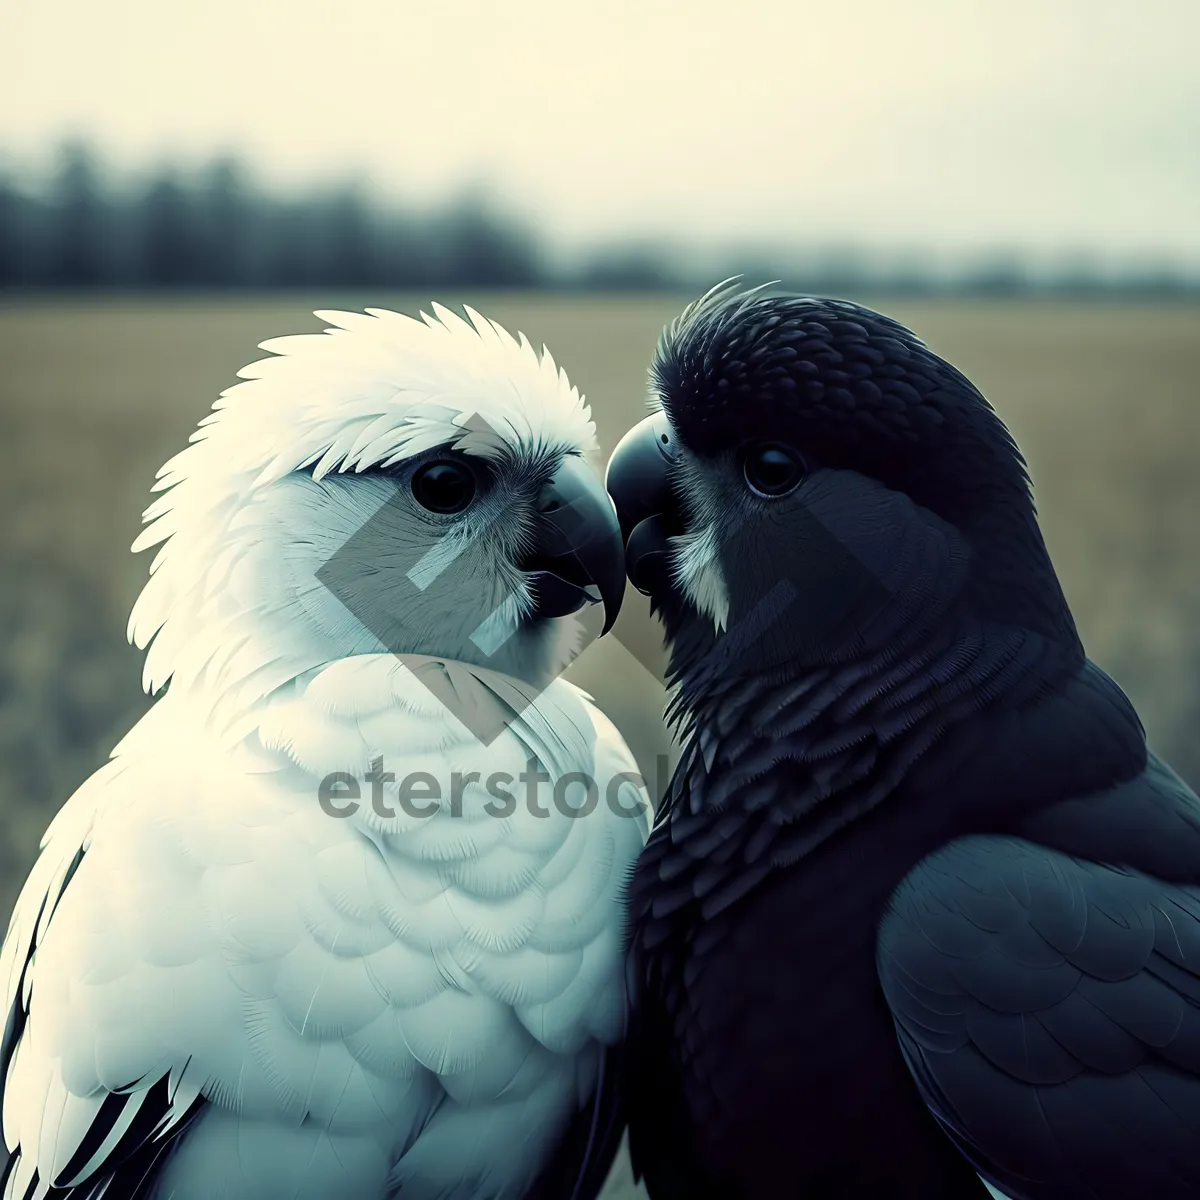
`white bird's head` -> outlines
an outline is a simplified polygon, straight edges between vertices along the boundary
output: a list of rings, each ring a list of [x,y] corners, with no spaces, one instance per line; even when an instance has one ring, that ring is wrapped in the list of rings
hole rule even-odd
[[[261,344],[274,355],[241,370],[244,381],[224,392],[184,450],[161,468],[154,490],[165,492],[145,513],[147,526],[132,548],[160,547],[130,619],[129,638],[146,651],[146,689],[201,687],[244,707],[305,672],[350,656],[388,651],[466,661],[539,684],[558,670],[582,633],[572,614],[602,603],[607,631],[620,605],[625,565],[616,516],[597,475],[585,461],[597,450],[588,407],[550,356],[468,308],[469,323],[439,305],[420,321],[388,311],[317,313],[333,327],[322,334],[283,337]]]

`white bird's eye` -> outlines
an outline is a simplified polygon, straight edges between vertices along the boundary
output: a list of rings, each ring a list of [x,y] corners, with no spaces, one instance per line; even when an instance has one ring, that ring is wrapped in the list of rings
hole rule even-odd
[[[424,465],[416,471],[412,478],[412,492],[417,501],[426,509],[441,514],[451,514],[461,512],[469,506],[475,495],[477,487],[475,477],[469,466],[458,460],[440,459]]]
[[[775,499],[790,493],[801,481],[806,473],[806,466],[801,456],[789,447],[776,443],[760,443],[749,447],[744,454],[743,469],[745,480],[752,491],[761,497]]]

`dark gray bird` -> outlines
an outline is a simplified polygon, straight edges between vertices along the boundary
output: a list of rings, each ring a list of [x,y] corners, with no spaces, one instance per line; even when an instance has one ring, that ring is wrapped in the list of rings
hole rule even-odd
[[[650,595],[665,627],[685,751],[632,884],[630,950],[638,993],[630,1090],[632,1155],[653,1200],[986,1197],[981,1177],[1012,1198],[1200,1197],[1200,800],[1148,750],[1138,717],[1120,688],[1086,657],[1036,521],[1025,463],[1005,427],[975,386],[896,321],[850,303],[720,288],[693,305],[662,336],[650,375],[660,410],[630,433],[610,461],[608,485],[622,520],[632,581]]]

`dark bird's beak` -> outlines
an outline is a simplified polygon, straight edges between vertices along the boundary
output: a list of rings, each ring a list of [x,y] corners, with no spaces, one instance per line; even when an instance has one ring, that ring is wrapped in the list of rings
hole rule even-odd
[[[671,485],[670,469],[678,458],[676,437],[665,414],[660,412],[641,421],[622,438],[609,461],[605,485],[616,508],[625,545],[626,568],[630,579],[640,593],[652,595],[669,586],[668,538],[682,532],[678,504]]]
[[[624,548],[615,508],[599,481],[580,456],[568,455],[538,495],[538,539],[532,555],[522,563],[522,569],[531,574],[535,617],[561,617],[580,610],[589,603],[604,603],[605,621],[601,636],[610,630],[620,610],[625,588]]]

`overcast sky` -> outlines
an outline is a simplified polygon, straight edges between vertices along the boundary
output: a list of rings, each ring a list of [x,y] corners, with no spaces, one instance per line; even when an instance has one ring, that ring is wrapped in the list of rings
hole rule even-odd
[[[195,161],[219,150],[236,149],[268,182],[304,182],[359,171],[382,193],[428,198],[472,179],[481,179],[563,239],[637,233],[804,242],[818,239],[953,248],[1000,244],[1166,256],[1200,266],[1200,0],[798,0],[794,3],[522,0],[451,4],[428,0],[0,0],[0,151],[16,162],[31,161],[66,134],[85,134],[122,162]]]

